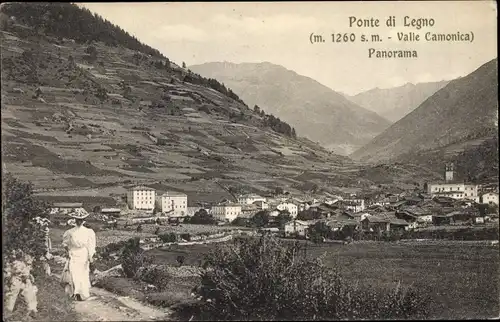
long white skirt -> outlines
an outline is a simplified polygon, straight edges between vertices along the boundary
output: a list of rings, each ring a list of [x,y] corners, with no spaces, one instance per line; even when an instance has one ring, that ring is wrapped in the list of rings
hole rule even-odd
[[[90,280],[90,270],[89,265],[88,250],[84,247],[82,248],[70,249],[69,271],[71,275],[73,283],[70,287],[65,289],[72,295],[80,294],[84,300],[90,296],[90,289],[91,285]]]

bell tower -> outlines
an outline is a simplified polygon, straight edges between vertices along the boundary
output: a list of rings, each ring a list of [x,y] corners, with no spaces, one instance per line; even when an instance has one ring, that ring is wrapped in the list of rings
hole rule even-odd
[[[446,182],[450,182],[454,180],[454,164],[452,163],[450,163],[445,165],[445,180]]]

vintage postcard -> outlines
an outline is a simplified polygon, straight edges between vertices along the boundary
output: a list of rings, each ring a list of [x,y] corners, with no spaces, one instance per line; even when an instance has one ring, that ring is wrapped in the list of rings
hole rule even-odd
[[[379,320],[489,319],[500,317],[497,5],[495,1],[335,1],[329,2],[299,1],[291,2],[149,2],[105,3],[7,2],[0,5],[2,194],[4,299],[4,321],[12,321]]]

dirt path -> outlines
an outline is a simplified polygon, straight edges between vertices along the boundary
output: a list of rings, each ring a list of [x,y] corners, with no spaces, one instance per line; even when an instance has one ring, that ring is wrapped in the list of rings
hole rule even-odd
[[[146,305],[130,297],[119,296],[103,289],[91,287],[91,296],[88,300],[80,302],[78,301],[74,302],[76,311],[80,317],[80,321],[166,321],[170,320],[171,310],[158,308]]]

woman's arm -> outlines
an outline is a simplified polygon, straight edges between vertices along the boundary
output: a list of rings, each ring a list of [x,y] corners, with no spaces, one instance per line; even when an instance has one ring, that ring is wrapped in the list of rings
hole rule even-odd
[[[95,255],[96,249],[96,237],[95,232],[91,229],[89,229],[88,232],[89,232],[88,247],[89,256],[89,260],[92,264],[93,260],[93,256]]]
[[[66,257],[69,257],[69,253],[70,235],[68,229],[63,235],[63,240],[62,245],[65,251]]]

